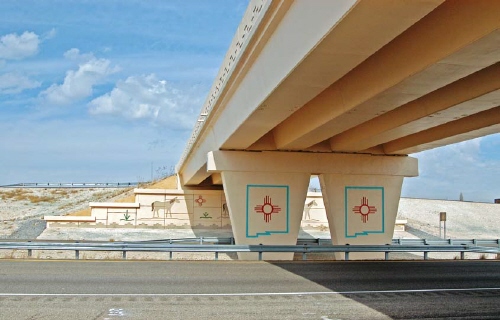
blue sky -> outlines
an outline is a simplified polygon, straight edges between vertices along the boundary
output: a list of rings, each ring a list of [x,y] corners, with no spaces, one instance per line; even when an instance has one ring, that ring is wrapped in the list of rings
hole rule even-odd
[[[0,118],[0,185],[21,182],[114,182],[145,181],[172,167],[177,163],[236,29],[247,6],[248,0],[151,0],[25,1],[3,0],[0,4]],[[500,198],[500,138],[499,134],[417,154],[420,162],[420,177],[405,180],[402,196],[448,199],[457,199],[462,192],[466,200],[491,202],[495,198]]]

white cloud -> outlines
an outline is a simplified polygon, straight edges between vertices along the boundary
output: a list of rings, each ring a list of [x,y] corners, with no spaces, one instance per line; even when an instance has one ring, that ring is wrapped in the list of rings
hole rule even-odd
[[[478,161],[482,137],[474,139],[455,144],[449,146],[450,151],[451,155],[455,157],[457,160],[461,160],[462,162],[475,163]]]
[[[167,123],[176,128],[187,128],[192,127],[194,114],[192,110],[190,101],[178,91],[169,87],[166,81],[162,80],[158,80],[154,73],[149,75],[135,76],[128,77],[125,81],[119,81],[116,86],[111,92],[97,98],[89,103],[90,113],[95,115],[106,114],[117,115],[129,119],[149,119],[156,123]]]
[[[46,32],[46,33],[42,35],[42,41],[48,40],[54,38],[56,34],[57,33],[55,28],[53,28],[48,32]]]
[[[13,60],[19,60],[37,54],[40,41],[39,36],[35,33],[26,31],[22,35],[18,35],[14,33],[5,35],[0,38],[0,59]]]
[[[64,53],[64,56],[66,59],[81,62],[86,62],[95,59],[95,56],[91,53],[82,54],[79,49],[75,48],[72,48]]]
[[[484,153],[482,149],[486,137],[482,137],[447,146],[426,151],[412,155],[419,159],[419,177],[405,179],[403,191],[403,196],[429,198],[458,200],[460,193],[463,193],[465,200],[491,202],[493,198],[497,198],[500,191],[497,181],[500,174],[500,162]],[[497,142],[500,136],[489,138]]]
[[[40,82],[34,81],[22,75],[15,73],[8,73],[0,75],[0,94],[14,94],[19,93],[26,89],[38,88],[41,84]]]
[[[72,60],[80,59],[85,61],[79,64],[78,70],[70,70],[66,72],[66,76],[62,84],[59,85],[55,84],[51,85],[48,89],[42,92],[41,96],[51,103],[62,105],[66,105],[78,100],[88,97],[92,95],[94,86],[103,82],[106,77],[118,71],[118,67],[112,67],[110,61],[106,59],[97,59],[91,54],[80,54],[78,49],[71,49],[65,53],[65,57]]]

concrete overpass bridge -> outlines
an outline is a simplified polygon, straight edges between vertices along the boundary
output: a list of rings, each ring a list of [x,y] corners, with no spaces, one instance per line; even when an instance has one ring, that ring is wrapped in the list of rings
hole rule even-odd
[[[418,162],[408,154],[500,132],[500,1],[432,0],[399,1],[391,0],[316,0],[252,0],[244,16],[213,85],[177,169],[181,188],[202,188],[223,187],[237,244],[293,244],[297,236],[311,174],[319,177],[333,241],[339,244],[389,243],[393,232],[403,178],[418,176]]]

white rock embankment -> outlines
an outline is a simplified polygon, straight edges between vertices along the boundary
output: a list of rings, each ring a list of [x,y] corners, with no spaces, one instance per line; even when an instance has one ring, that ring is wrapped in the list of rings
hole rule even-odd
[[[500,238],[500,204],[490,203],[480,203],[461,201],[438,200],[401,198],[398,211],[398,217],[402,219],[407,219],[409,226],[434,236],[439,236],[440,218],[440,212],[446,212],[446,235],[448,238],[463,239],[493,239]],[[442,229],[442,234],[444,237],[444,223],[441,223]]]

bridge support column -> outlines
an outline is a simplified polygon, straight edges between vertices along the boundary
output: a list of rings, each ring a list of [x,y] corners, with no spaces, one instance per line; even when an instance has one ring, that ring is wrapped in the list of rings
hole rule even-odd
[[[210,159],[209,153],[209,170],[221,172],[226,200],[229,210],[233,232],[236,244],[259,245],[295,245],[297,240],[305,201],[310,180],[310,174],[306,172],[283,172],[287,167],[286,163],[268,157],[272,155],[252,152],[218,152]],[[263,260],[293,260],[293,253],[263,253]],[[238,253],[239,259],[248,260],[258,260],[258,253]]]
[[[361,157],[358,162],[359,168],[353,163],[352,172],[348,174],[343,173],[321,174],[319,177],[333,244],[374,245],[391,243],[397,214],[403,180],[405,176],[415,176],[417,172],[417,164],[415,159],[407,157],[381,157],[376,164],[364,161]],[[348,259],[371,259],[384,257],[384,253],[351,253]],[[336,259],[344,259],[344,254],[336,254]]]
[[[392,238],[403,178],[418,175],[418,166],[417,159],[404,156],[389,156],[358,154],[312,153],[298,152],[255,152],[233,151],[214,151],[208,153],[207,170],[213,173],[217,172],[221,174],[236,244],[274,244],[294,245],[297,238],[311,174],[319,174],[326,211],[330,226],[332,240],[334,244],[388,244]],[[293,259],[293,254],[264,254],[264,260]],[[239,254],[240,259],[257,259],[257,254]],[[349,257],[357,258],[370,257],[362,254],[353,254]]]

